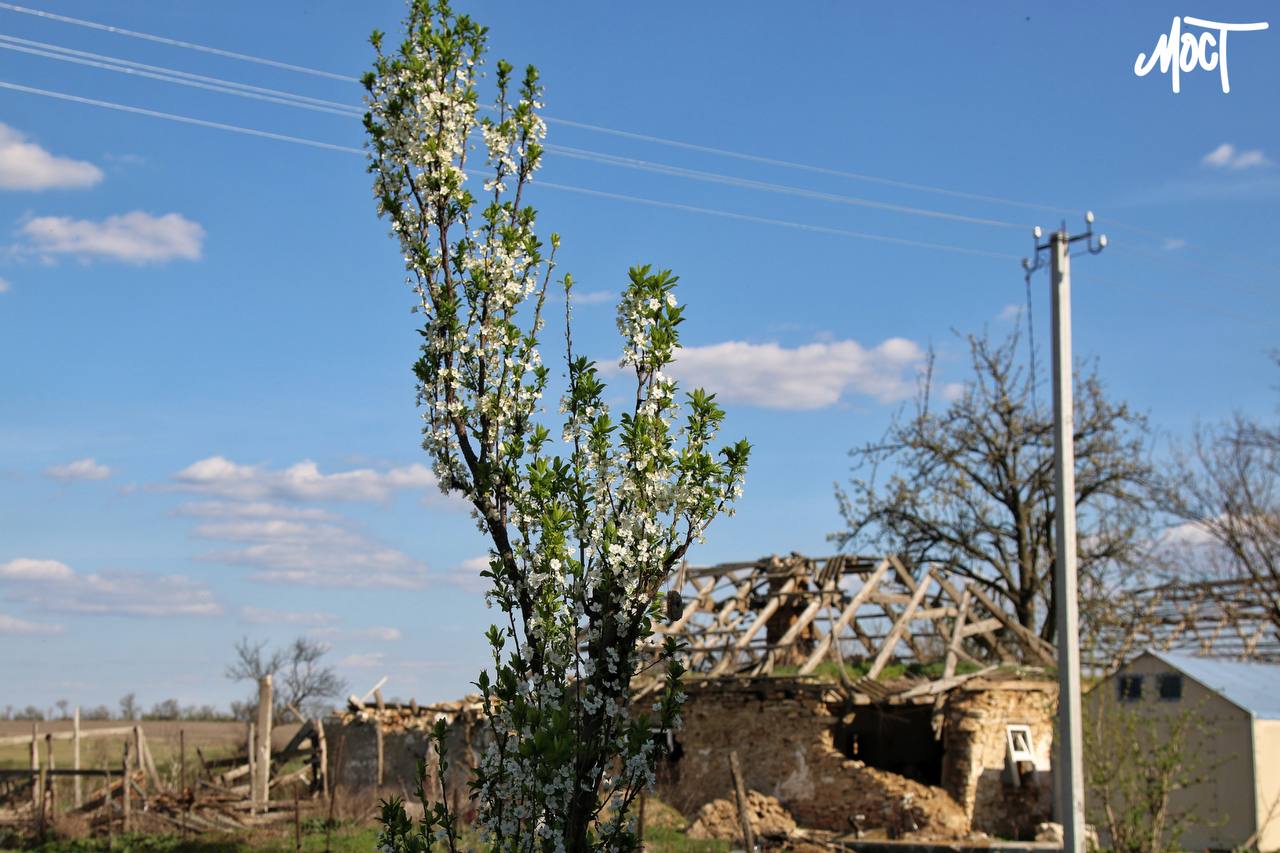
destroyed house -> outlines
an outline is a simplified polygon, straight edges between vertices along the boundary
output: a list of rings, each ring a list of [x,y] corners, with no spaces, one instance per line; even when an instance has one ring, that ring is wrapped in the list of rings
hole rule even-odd
[[[1055,650],[1007,614],[984,591],[929,565],[912,571],[898,558],[788,556],[706,567],[681,567],[668,594],[668,623],[658,630],[683,640],[688,694],[681,727],[658,771],[657,796],[690,817],[705,804],[729,793],[728,753],[737,751],[747,788],[778,798],[802,827],[860,834],[960,839],[978,834],[1027,839],[1051,813],[1051,763],[1056,687],[1037,666],[1053,665]],[[471,699],[437,706],[352,703],[333,736],[344,743],[329,750],[338,784],[372,784],[412,793],[417,761],[428,753],[427,729],[440,717],[450,722],[450,797],[465,816],[466,782],[485,737],[479,705]],[[638,680],[633,687],[641,700],[658,686]]]

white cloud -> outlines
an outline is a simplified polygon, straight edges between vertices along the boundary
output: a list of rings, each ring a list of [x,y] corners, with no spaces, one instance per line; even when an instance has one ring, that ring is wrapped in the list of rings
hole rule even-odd
[[[375,653],[353,654],[345,657],[338,661],[339,666],[350,668],[372,668],[381,666],[385,657],[384,653],[379,652]]]
[[[1180,238],[1165,238],[1162,244],[1162,248],[1166,251],[1176,251],[1186,247],[1187,244],[1185,240]]]
[[[24,134],[0,122],[0,189],[34,191],[50,189],[84,188],[94,186],[102,180],[103,172],[91,163],[55,156],[38,145],[27,140]]]
[[[1240,150],[1230,143],[1224,143],[1205,155],[1202,160],[1202,164],[1215,168],[1237,170],[1270,165],[1270,161],[1260,149]]]
[[[47,635],[60,634],[64,632],[64,626],[57,624],[39,623],[23,620],[0,613],[0,635]]]
[[[331,520],[338,518],[334,514],[322,509],[311,507],[300,507],[264,502],[200,501],[182,505],[173,511],[175,515],[190,517],[228,519],[278,518],[287,519]]]
[[[721,401],[792,410],[813,410],[834,405],[847,393],[865,394],[885,403],[909,397],[915,390],[915,381],[925,361],[925,352],[918,344],[902,338],[890,338],[870,350],[852,340],[821,342],[790,348],[775,343],[755,344],[735,341],[680,349],[672,369],[686,387],[699,386],[717,394]]]
[[[415,464],[382,472],[367,468],[329,474],[322,474],[314,461],[306,460],[284,469],[270,469],[260,465],[239,464],[220,456],[213,456],[194,463],[174,475],[174,488],[246,501],[279,500],[387,501],[397,490],[424,489],[437,486],[436,476],[424,465]]]
[[[941,391],[941,395],[944,400],[948,402],[953,402],[963,397],[967,389],[966,384],[959,382],[952,382],[943,384]]]
[[[0,294],[11,292],[12,288],[10,283],[4,278],[0,278]]]
[[[26,222],[20,230],[29,241],[28,250],[43,256],[69,255],[85,259],[102,258],[136,264],[158,263],[175,259],[199,260],[205,231],[202,226],[176,213],[154,216],[140,210],[124,214],[111,216],[102,221],[78,220],[65,217],[37,217]]]
[[[572,293],[572,301],[574,305],[583,306],[587,306],[614,302],[618,297],[617,293],[613,291],[602,290],[600,291],[585,291]]]
[[[369,652],[348,655],[337,662],[340,667],[352,669],[373,669],[380,670],[382,674],[397,673],[402,674],[433,670],[447,669],[451,667],[451,662],[427,659],[390,659],[384,652]]]
[[[8,600],[24,602],[45,611],[130,616],[208,616],[221,614],[222,610],[209,588],[184,576],[120,571],[79,574],[60,561],[18,558],[0,565],[0,580],[8,581],[5,595]]]
[[[1217,542],[1203,523],[1194,521],[1185,521],[1172,526],[1161,532],[1160,539],[1162,544],[1175,547],[1193,547],[1213,545]]]
[[[1011,322],[1019,320],[1022,316],[1025,310],[1025,306],[1018,304],[1006,304],[997,317],[1000,321]]]
[[[317,611],[306,612],[274,610],[249,606],[244,606],[239,609],[240,620],[248,624],[261,625],[285,625],[318,626],[330,625],[338,621],[338,616],[332,613]]]
[[[364,628],[321,628],[309,632],[315,636],[337,639],[353,639],[391,642],[399,640],[402,635],[400,629],[388,626],[372,626]]]
[[[31,581],[57,581],[69,579],[74,575],[73,570],[65,564],[55,560],[47,560],[24,558],[17,558],[0,565],[0,579]]]
[[[63,481],[88,480],[100,480],[108,478],[111,474],[110,468],[97,462],[92,458],[85,458],[62,465],[53,466],[45,470],[46,476]]]
[[[199,555],[200,560],[250,567],[257,570],[250,579],[266,582],[331,587],[373,587],[418,588],[427,582],[425,566],[401,551],[378,542],[344,524],[343,520],[331,515],[325,520],[255,516],[238,518],[221,517],[198,525],[191,530],[194,537],[231,543],[233,547],[215,550]]]
[[[442,581],[458,587],[469,592],[486,592],[490,586],[489,578],[481,577],[480,572],[489,568],[490,558],[487,554],[467,559],[436,575]]]
[[[200,560],[254,568],[251,579],[263,582],[331,587],[363,587],[418,588],[430,581],[424,563],[367,535],[342,515],[315,507],[299,506],[293,502],[323,501],[388,502],[398,491],[434,489],[437,480],[428,467],[418,464],[383,470],[364,468],[324,474],[313,461],[305,460],[284,469],[237,463],[219,455],[200,460],[175,474],[162,489],[201,493],[217,499],[184,503],[174,514],[201,519],[191,530],[192,537],[228,544],[199,555]]]

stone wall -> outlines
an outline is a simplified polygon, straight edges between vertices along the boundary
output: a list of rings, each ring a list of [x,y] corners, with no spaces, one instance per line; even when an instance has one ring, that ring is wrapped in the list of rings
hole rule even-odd
[[[708,801],[729,796],[730,782],[727,756],[732,749],[738,752],[746,787],[780,799],[801,826],[849,832],[857,815],[868,830],[917,826],[922,834],[940,838],[962,838],[968,830],[965,812],[945,790],[870,767],[839,752],[833,739],[840,699],[827,685],[769,679],[747,684],[691,684],[683,715],[685,724],[676,737],[679,757],[661,768],[657,796],[690,816]]]
[[[443,719],[449,728],[445,743],[449,769],[444,788],[454,812],[469,820],[474,814],[467,785],[479,756],[479,749],[485,735],[481,712],[474,703],[465,701],[446,706],[414,707],[412,713],[400,707],[379,713],[373,708],[326,721],[330,777],[337,785],[353,788],[379,788],[412,801],[418,781],[418,762],[426,761],[426,789],[431,799],[440,799],[441,786],[436,770],[438,758],[428,732],[438,719]],[[380,781],[378,765],[379,739],[381,743],[382,764]]]
[[[661,770],[658,795],[688,815],[710,800],[729,795],[727,753],[738,750],[747,787],[780,799],[802,826],[847,831],[854,815],[862,815],[862,826],[869,830],[899,828],[914,821],[922,835],[955,839],[976,831],[1009,838],[1033,838],[1035,824],[1051,819],[1051,783],[1050,767],[1057,688],[1051,682],[977,680],[947,694],[942,707],[944,724],[939,785],[925,784],[856,759],[840,733],[857,730],[867,738],[865,721],[874,714],[903,714],[903,706],[843,706],[839,694],[824,685],[764,678],[749,684],[692,684],[684,712],[684,727],[676,736],[682,755]],[[1006,725],[1029,725],[1036,764],[1019,775],[1019,786],[1006,771]],[[923,726],[917,738],[933,738]]]
[[[712,800],[731,796],[728,754],[737,750],[747,788],[778,798],[803,827],[841,831],[852,830],[855,818],[871,834],[895,834],[916,827],[915,836],[959,840],[976,831],[1007,838],[1031,838],[1036,824],[1049,819],[1051,812],[1050,758],[1057,687],[1046,682],[973,680],[945,695],[942,705],[943,741],[936,745],[928,725],[928,706],[848,705],[833,686],[806,679],[765,678],[747,682],[691,680],[673,756],[659,767],[657,796],[690,817]],[[426,730],[440,717],[449,724],[448,755],[451,767],[446,787],[451,804],[466,818],[471,811],[466,784],[485,735],[478,708],[459,702],[449,709],[413,709],[413,714],[362,712],[327,724],[332,777],[341,785],[360,787],[376,785],[378,731],[382,729],[382,788],[412,797],[419,759],[435,763]],[[1024,768],[1015,787],[1006,768],[1006,725],[1023,724],[1030,726],[1035,767]],[[437,798],[440,786],[429,765],[428,791]],[[906,764],[891,772],[884,761],[907,755]]]
[[[1035,824],[1052,819],[1052,779],[1051,770],[1057,690],[1052,682],[975,680],[950,693],[945,703],[943,785],[963,807],[973,829],[1006,838],[1033,838]],[[1007,744],[1006,726],[1015,724],[1030,726],[1031,745],[1035,760],[1033,768],[1022,768],[1015,786],[1012,768],[1006,768]]]

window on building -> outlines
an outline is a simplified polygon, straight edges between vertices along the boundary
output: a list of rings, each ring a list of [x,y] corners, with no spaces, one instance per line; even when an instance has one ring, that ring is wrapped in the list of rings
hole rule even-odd
[[[1182,698],[1183,686],[1183,678],[1181,674],[1175,673],[1168,673],[1157,676],[1158,695],[1162,701],[1178,701]]]
[[[1009,761],[1016,762],[1025,761],[1034,763],[1034,757],[1031,744],[1031,734],[1030,727],[1025,725],[1010,725],[1006,727],[1008,754]]]
[[[1006,742],[1007,746],[1006,761],[1007,782],[1015,787],[1022,787],[1025,778],[1036,771],[1035,757],[1032,748],[1032,738],[1030,725],[1007,725],[1006,730]]]
[[[1142,700],[1143,690],[1143,676],[1139,674],[1121,674],[1117,680],[1117,697],[1119,702],[1136,702]]]

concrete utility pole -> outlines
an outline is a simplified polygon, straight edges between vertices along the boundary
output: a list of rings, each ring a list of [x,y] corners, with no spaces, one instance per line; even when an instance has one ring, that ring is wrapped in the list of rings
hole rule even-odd
[[[1077,579],[1077,541],[1075,502],[1073,380],[1070,303],[1070,249],[1073,242],[1085,241],[1089,253],[1097,254],[1108,244],[1105,234],[1094,244],[1091,211],[1086,216],[1086,233],[1070,237],[1064,227],[1052,234],[1047,244],[1040,244],[1041,228],[1035,228],[1036,262],[1022,261],[1028,277],[1043,265],[1040,252],[1049,252],[1052,301],[1055,481],[1055,570],[1054,574],[1055,630],[1057,639],[1059,696],[1056,764],[1054,768],[1055,810],[1064,830],[1064,853],[1085,853],[1084,789]]]

